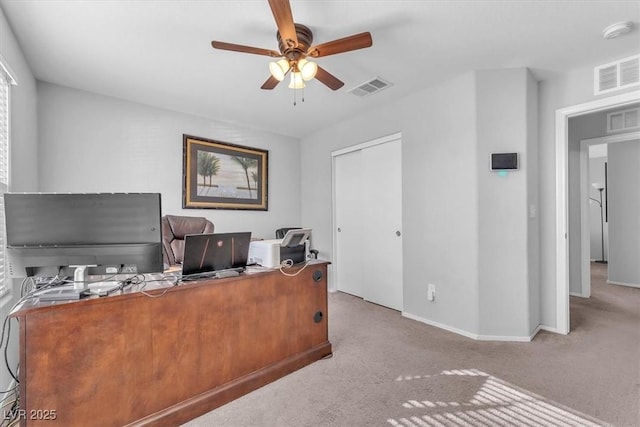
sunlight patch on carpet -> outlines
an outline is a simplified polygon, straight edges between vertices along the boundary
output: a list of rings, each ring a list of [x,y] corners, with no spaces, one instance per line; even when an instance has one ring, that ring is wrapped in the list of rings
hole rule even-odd
[[[554,427],[585,427],[608,426],[609,424],[556,403],[476,369],[459,369],[457,370],[447,370],[431,375],[402,375],[395,378],[396,382],[420,380],[442,380],[449,376],[451,381],[474,377],[474,382],[460,384],[466,388],[474,387],[472,397],[463,401],[452,401],[446,398],[446,393],[441,396],[433,396],[429,400],[417,399],[410,399],[402,403],[403,408],[416,414],[386,419],[390,425],[400,427],[484,427],[491,426],[510,427],[514,426],[535,427],[543,426]]]

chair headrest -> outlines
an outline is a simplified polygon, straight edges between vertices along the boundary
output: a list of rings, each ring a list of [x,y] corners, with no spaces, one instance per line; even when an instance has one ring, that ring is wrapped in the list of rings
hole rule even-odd
[[[165,217],[175,239],[184,239],[184,236],[188,234],[201,234],[207,232],[212,232],[213,224],[207,219],[203,217],[196,217],[180,216],[166,215]]]

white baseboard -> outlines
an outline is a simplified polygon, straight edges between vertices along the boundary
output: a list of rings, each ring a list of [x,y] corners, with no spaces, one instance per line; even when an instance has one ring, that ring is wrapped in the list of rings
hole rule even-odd
[[[631,287],[640,288],[640,284],[635,284],[619,282],[607,280],[607,283],[610,284],[624,286]]]
[[[532,341],[535,337],[542,329],[542,325],[538,325],[532,332],[529,337],[529,341]]]
[[[542,330],[554,333],[561,334],[557,328],[547,326],[543,325],[539,325],[538,327],[538,331],[541,330]]]
[[[531,342],[533,338],[532,334],[531,336],[497,336],[483,335],[479,335],[478,341],[494,341],[517,342]]]
[[[403,311],[402,316],[428,325],[433,326],[479,341],[496,341],[519,342],[530,342],[539,330],[538,328],[529,336],[504,336],[482,335],[473,333],[447,325],[420,317]]]
[[[572,296],[582,298],[590,298],[586,296],[585,296],[580,293],[570,292],[570,296]]]
[[[464,330],[459,329],[443,324],[420,317],[403,311],[402,316],[413,320],[433,326],[473,339],[478,339],[478,335],[469,332]]]

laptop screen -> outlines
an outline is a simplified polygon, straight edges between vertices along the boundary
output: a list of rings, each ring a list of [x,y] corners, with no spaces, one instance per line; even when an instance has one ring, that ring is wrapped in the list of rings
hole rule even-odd
[[[251,237],[251,232],[241,232],[237,233],[196,234],[185,236],[184,259],[183,257],[182,276],[187,275],[233,269],[243,269],[246,267]]]

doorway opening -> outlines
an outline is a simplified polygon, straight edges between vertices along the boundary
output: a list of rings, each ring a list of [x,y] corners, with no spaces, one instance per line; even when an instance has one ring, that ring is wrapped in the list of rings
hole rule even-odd
[[[606,264],[608,259],[608,226],[607,159],[608,148],[612,144],[636,140],[640,140],[640,130],[601,137],[584,139],[580,141],[580,210],[581,216],[580,241],[581,245],[580,256],[581,285],[579,290],[570,288],[570,295],[588,298],[591,294],[591,280],[593,269],[593,262]],[[596,221],[590,219],[594,212],[599,210],[599,215]],[[606,268],[602,269],[598,272],[607,272]],[[592,170],[595,165],[599,170]],[[594,239],[598,244],[594,245]]]
[[[566,334],[570,332],[569,299],[570,267],[576,267],[570,264],[569,239],[569,126],[569,119],[592,113],[637,103],[640,98],[640,90],[565,108],[556,111],[556,328],[555,332]],[[584,272],[584,267],[580,270]]]

